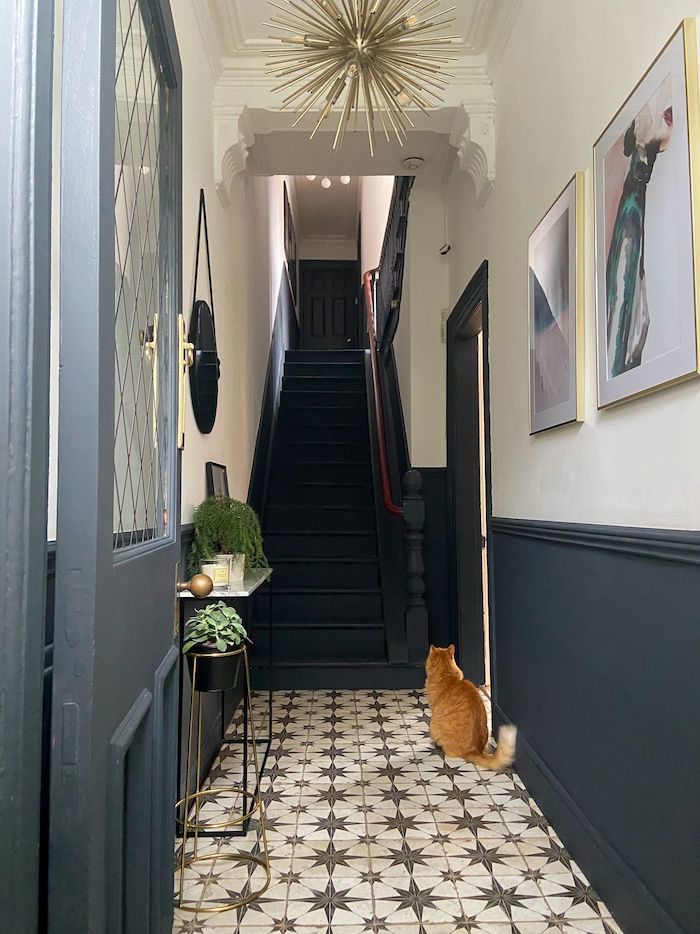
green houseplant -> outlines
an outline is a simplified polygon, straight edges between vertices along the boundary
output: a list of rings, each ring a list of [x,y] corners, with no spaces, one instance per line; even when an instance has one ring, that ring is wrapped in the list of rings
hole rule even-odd
[[[241,654],[232,655],[228,654],[242,645],[248,634],[237,611],[221,601],[197,610],[185,625],[183,646],[182,651],[186,654],[191,676],[194,668],[194,660],[193,651],[197,656],[196,689],[202,691],[228,690],[236,685],[240,668]]]
[[[255,512],[249,505],[225,496],[211,496],[204,500],[196,509],[193,517],[194,529],[194,538],[189,557],[189,569],[191,574],[198,573],[202,562],[210,561],[218,554],[244,554],[246,570],[268,566],[263,550],[262,534],[259,519]]]

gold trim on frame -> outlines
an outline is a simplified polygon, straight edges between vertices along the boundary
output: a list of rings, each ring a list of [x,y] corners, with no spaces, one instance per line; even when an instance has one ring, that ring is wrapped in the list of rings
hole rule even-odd
[[[566,183],[532,230],[528,237],[527,286],[528,344],[528,409],[529,435],[533,437],[569,425],[585,422],[585,272],[585,171],[577,171]],[[575,212],[575,278],[576,322],[575,334],[576,344],[575,360],[576,372],[575,388],[576,398],[576,413],[575,417],[557,424],[534,430],[532,424],[532,400],[530,396],[532,384],[532,345],[529,270],[529,245],[532,237],[555,205],[573,182],[575,186],[574,208]]]
[[[695,378],[700,374],[700,307],[698,296],[700,285],[700,164],[700,88],[698,76],[697,30],[695,18],[687,17],[682,20],[636,83],[599,135],[593,145],[593,184],[595,307],[596,387],[597,405],[598,411],[611,409]],[[692,254],[693,263],[696,351],[696,370],[605,404],[600,402],[600,361],[599,340],[600,310],[598,296],[598,223],[596,148],[642,83],[652,71],[681,30],[683,34],[684,66],[686,93],[686,113],[688,128],[689,181],[690,185]]]

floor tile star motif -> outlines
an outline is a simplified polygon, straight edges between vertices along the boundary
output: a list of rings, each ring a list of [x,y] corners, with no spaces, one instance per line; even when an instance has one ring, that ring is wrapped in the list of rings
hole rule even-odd
[[[262,785],[271,857],[272,885],[262,897],[238,910],[213,915],[175,911],[173,934],[527,934],[617,934],[621,931],[520,780],[511,769],[498,775],[443,756],[429,737],[429,708],[423,691],[287,691],[275,693],[272,747]],[[224,858],[233,841],[214,835],[203,845],[217,858],[205,868],[187,868],[184,888],[201,908],[215,906],[259,886],[260,869]],[[215,792],[207,804],[208,819],[215,823],[237,807],[224,788],[242,781],[241,745],[232,743],[215,762],[208,780]],[[247,841],[235,840],[235,850],[259,853],[252,831]],[[264,720],[266,694],[254,700],[254,714]],[[231,723],[226,735],[235,737],[241,717]]]

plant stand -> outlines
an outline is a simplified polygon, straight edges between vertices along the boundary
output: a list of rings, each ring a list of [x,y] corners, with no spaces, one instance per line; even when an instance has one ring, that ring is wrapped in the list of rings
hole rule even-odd
[[[251,814],[247,809],[251,799],[248,795],[248,762],[250,742],[263,750],[262,760],[253,795],[258,793],[260,782],[265,769],[272,740],[273,681],[272,664],[273,595],[272,568],[252,570],[241,583],[232,585],[227,591],[214,589],[206,599],[197,598],[188,590],[180,592],[180,648],[182,648],[184,633],[184,621],[194,602],[202,605],[220,600],[227,604],[255,596],[264,598],[260,590],[266,583],[268,588],[268,637],[267,641],[268,703],[267,736],[252,738],[249,734],[248,725],[251,713],[249,692],[244,687],[242,699],[243,712],[242,725],[242,735],[226,739],[227,720],[225,713],[225,693],[221,692],[221,738],[219,744],[219,756],[225,747],[242,746],[243,778],[242,786],[243,792],[244,819],[240,825],[222,831],[209,827],[200,831],[198,836],[236,837],[245,836],[248,832]],[[183,717],[183,702],[185,698],[184,664],[180,666],[179,702],[180,720],[178,730],[178,788],[182,787],[180,770]],[[178,819],[176,826],[178,840],[182,835],[184,822]],[[198,782],[200,775],[201,761],[198,767]],[[185,793],[190,785],[184,784]],[[255,632],[250,635],[255,641]]]
[[[254,718],[252,714],[250,674],[246,644],[239,648],[226,653],[189,652],[193,662],[191,699],[188,734],[185,797],[176,803],[176,810],[182,808],[182,841],[179,862],[179,893],[174,905],[181,911],[216,914],[242,907],[259,898],[270,887],[271,875],[266,834],[264,803],[262,797]],[[256,785],[252,793],[242,786],[227,786],[201,789],[202,694],[207,692],[197,690],[197,666],[205,659],[220,659],[241,656],[243,665],[245,709],[244,716],[250,718],[250,731]],[[184,894],[186,867],[222,859],[247,863],[265,869],[265,882],[258,888],[219,904],[208,906],[206,902],[188,901]],[[258,816],[260,856],[242,852],[217,852],[200,855],[198,851],[199,838],[206,832],[215,832],[224,836],[226,830],[249,823],[254,814]],[[241,813],[220,823],[201,825],[200,820],[201,801],[222,793],[237,793],[242,801]],[[189,784],[193,748],[196,744],[196,788],[189,794]],[[195,718],[197,722],[196,743],[193,739]],[[188,853],[189,842],[193,843],[192,852]]]

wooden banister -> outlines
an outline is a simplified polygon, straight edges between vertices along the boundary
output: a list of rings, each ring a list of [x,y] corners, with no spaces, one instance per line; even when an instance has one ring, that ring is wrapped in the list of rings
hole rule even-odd
[[[363,278],[364,300],[367,317],[367,324],[375,403],[376,422],[378,441],[382,495],[384,506],[389,513],[396,516],[404,516],[403,506],[394,502],[391,488],[381,385],[377,349],[373,285],[378,275],[378,269],[365,272]]]

